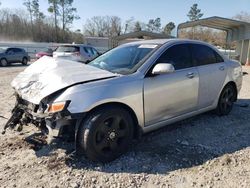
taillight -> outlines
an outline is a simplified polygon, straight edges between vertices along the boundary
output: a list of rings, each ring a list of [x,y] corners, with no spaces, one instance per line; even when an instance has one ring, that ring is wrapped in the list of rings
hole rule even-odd
[[[81,55],[80,52],[75,52],[74,55],[76,56],[80,56]]]

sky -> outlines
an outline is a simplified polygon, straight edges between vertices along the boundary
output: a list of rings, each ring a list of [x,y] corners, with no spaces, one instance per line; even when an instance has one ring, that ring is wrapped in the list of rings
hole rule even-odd
[[[118,16],[124,21],[129,19],[133,17],[137,20],[147,23],[149,19],[160,17],[162,22],[162,27],[166,24],[171,21],[177,25],[188,20],[187,14],[193,4],[197,3],[199,8],[201,9],[204,14],[203,18],[214,16],[219,16],[229,18],[231,18],[238,13],[242,11],[249,12],[250,14],[250,0],[74,0],[73,6],[77,8],[77,12],[81,19],[74,22],[72,30],[80,29],[82,30],[87,18],[90,18],[94,16],[104,16],[108,15],[113,16]],[[0,0],[2,8],[25,8],[23,5],[23,0]],[[49,14],[47,12],[48,5],[47,0],[40,0],[41,9],[45,14]]]

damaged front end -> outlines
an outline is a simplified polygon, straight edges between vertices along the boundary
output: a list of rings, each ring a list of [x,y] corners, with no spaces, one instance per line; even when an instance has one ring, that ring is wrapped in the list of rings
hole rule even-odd
[[[66,135],[71,135],[75,136],[76,121],[84,117],[84,112],[79,110],[70,113],[67,109],[71,101],[69,100],[74,100],[74,95],[72,98],[70,95],[64,98],[59,96],[69,89],[77,85],[110,78],[116,77],[117,75],[113,73],[91,66],[77,62],[49,57],[43,57],[33,63],[15,77],[11,84],[12,88],[15,90],[16,100],[16,104],[12,112],[12,116],[5,125],[3,133],[9,128],[13,129],[17,127],[17,130],[21,131],[24,125],[33,124],[40,129],[51,138],[67,133]]]
[[[47,142],[49,143],[55,138],[64,135],[66,132],[69,137],[74,136],[76,120],[67,110],[68,104],[69,106],[70,101],[60,102],[49,104],[42,102],[39,105],[33,104],[23,99],[16,93],[16,102],[15,106],[12,111],[12,115],[11,116],[4,127],[2,134],[4,134],[8,128],[13,129],[17,128],[15,129],[22,132],[23,126],[27,125],[32,124],[39,128],[44,135],[47,135]]]

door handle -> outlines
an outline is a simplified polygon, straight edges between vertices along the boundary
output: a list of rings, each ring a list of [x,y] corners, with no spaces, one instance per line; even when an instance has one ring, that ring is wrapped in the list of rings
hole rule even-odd
[[[195,74],[191,72],[189,72],[186,76],[191,79],[194,78]]]
[[[224,66],[220,66],[219,69],[219,70],[224,71],[225,69],[225,67]]]

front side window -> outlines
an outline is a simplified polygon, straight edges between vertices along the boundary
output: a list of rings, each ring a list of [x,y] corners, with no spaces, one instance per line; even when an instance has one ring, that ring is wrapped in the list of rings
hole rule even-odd
[[[192,44],[192,48],[193,58],[194,61],[197,66],[206,65],[217,63],[217,61],[214,50],[207,46],[199,44]]]
[[[93,48],[91,48],[91,50],[94,56],[97,56],[98,54],[98,52]]]
[[[136,70],[134,70],[144,58],[158,46],[159,45],[149,44],[139,44],[135,45],[124,46],[116,48],[115,48],[105,53],[89,63],[89,65],[91,65],[112,72],[122,74],[129,74],[135,71]]]
[[[8,48],[10,49],[7,49],[6,53],[7,51],[7,54],[14,54],[14,52],[13,48]]]
[[[180,45],[176,45],[169,48],[163,53],[157,61],[157,63],[169,63],[173,65],[176,70],[181,69],[192,67],[191,55],[189,47],[187,44],[178,44]]]
[[[91,56],[95,55],[94,54],[91,48],[89,47],[85,47],[84,49],[87,54]]]

